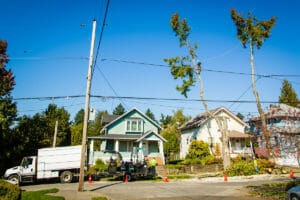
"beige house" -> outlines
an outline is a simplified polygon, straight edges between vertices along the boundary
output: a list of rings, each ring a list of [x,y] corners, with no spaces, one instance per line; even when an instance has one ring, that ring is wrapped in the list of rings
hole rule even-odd
[[[186,123],[180,127],[181,133],[180,158],[185,158],[188,152],[189,146],[192,140],[201,140],[209,144],[210,149],[212,154],[216,154],[216,151],[218,147],[221,152],[222,148],[221,133],[214,118],[213,120],[206,112],[198,115],[194,117]],[[250,136],[244,133],[247,124],[240,119],[230,111],[224,107],[220,107],[216,109],[210,111],[217,117],[225,117],[228,129],[229,142],[228,145],[230,152],[231,157],[235,157],[238,155],[246,156],[247,155],[252,155],[252,151],[250,143]]]

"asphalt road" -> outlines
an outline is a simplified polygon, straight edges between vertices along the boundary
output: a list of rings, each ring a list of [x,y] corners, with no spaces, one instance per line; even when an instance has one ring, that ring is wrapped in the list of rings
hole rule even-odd
[[[85,192],[77,192],[78,183],[62,184],[58,183],[54,184],[43,184],[22,186],[22,189],[27,190],[37,190],[54,188],[58,188],[60,191],[54,195],[60,196],[64,196],[66,200],[72,200],[76,199],[81,200],[91,200],[92,197],[98,196],[105,196],[112,200],[155,200],[197,200],[195,199],[215,200],[219,199],[226,200],[235,200],[240,199],[247,200],[260,199],[248,195],[246,187],[248,185],[255,185],[279,181],[289,180],[289,177],[273,177],[266,177],[238,179],[233,180],[229,178],[228,182],[224,182],[222,178],[206,179],[201,180],[197,179],[181,181],[172,181],[167,183],[163,182],[139,181],[126,183],[122,182],[94,182],[90,184],[85,182],[84,186]]]

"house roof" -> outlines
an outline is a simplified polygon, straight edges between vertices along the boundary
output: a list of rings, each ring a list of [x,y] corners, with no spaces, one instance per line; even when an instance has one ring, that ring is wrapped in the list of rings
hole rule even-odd
[[[103,115],[102,118],[102,124],[106,125],[107,124],[111,122],[119,117],[119,115],[112,115],[106,114],[108,115]]]
[[[144,135],[137,140],[137,142],[141,141],[145,138],[146,138],[152,134],[153,134],[157,137],[164,142],[167,142],[167,140],[160,135],[152,131],[147,131]]]
[[[270,104],[270,108],[266,111],[264,112],[266,119],[270,119],[283,118],[287,119],[288,118],[300,119],[300,109],[295,107],[290,106],[285,104]],[[260,121],[260,116],[254,116],[256,117],[252,117],[250,121]]]
[[[100,133],[106,130],[109,126],[113,124],[119,120],[126,117],[127,116],[131,113],[133,112],[137,112],[138,113],[145,118],[159,129],[161,130],[162,129],[159,124],[147,116],[136,108],[135,108],[131,109],[131,110],[127,112],[122,115],[119,116],[104,126],[100,132]]]
[[[197,128],[201,126],[203,124],[207,122],[207,120],[211,119],[211,116],[207,113],[209,112],[205,112],[197,115],[187,122],[180,127],[178,128],[183,131],[183,130],[187,130]],[[214,115],[216,115],[221,112],[225,112],[230,116],[240,123],[245,126],[247,126],[247,124],[240,119],[235,115],[227,109],[224,107],[220,107],[213,110],[210,110],[210,112]]]
[[[249,135],[235,130],[233,130],[229,132],[229,138],[248,138],[251,136]]]

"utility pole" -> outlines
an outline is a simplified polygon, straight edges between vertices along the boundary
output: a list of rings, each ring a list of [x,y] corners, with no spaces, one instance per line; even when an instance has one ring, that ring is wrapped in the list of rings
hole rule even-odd
[[[84,182],[84,170],[86,150],[86,139],[88,123],[89,108],[90,100],[90,99],[91,77],[93,61],[94,46],[95,40],[96,24],[96,20],[93,20],[93,26],[92,35],[90,52],[89,63],[87,80],[87,84],[86,95],[85,104],[84,121],[83,126],[82,145],[81,154],[80,173],[79,178],[78,191],[82,191],[81,192],[85,189],[83,188]]]
[[[55,125],[55,129],[53,141],[53,148],[57,147],[56,146],[56,142],[58,127],[58,121],[56,121]]]

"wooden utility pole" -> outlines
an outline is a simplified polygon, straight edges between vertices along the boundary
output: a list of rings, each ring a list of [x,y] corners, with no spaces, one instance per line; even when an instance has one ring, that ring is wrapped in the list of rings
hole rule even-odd
[[[84,121],[83,126],[82,145],[81,154],[80,173],[79,178],[78,191],[82,191],[81,192],[85,189],[83,187],[84,185],[84,169],[86,158],[85,160],[86,150],[86,139],[88,123],[89,108],[90,100],[90,94],[92,71],[93,60],[94,46],[95,40],[96,24],[96,20],[93,20],[93,28],[92,35],[90,52],[89,63],[87,80],[87,84],[86,95],[85,104]]]
[[[58,127],[58,121],[56,121],[55,126],[54,136],[53,141],[53,148],[57,147],[56,146],[56,142]]]

